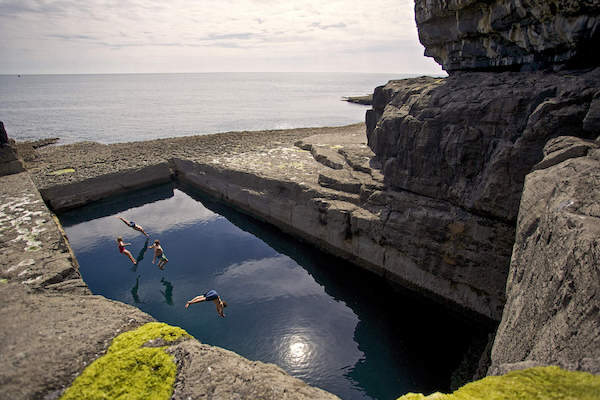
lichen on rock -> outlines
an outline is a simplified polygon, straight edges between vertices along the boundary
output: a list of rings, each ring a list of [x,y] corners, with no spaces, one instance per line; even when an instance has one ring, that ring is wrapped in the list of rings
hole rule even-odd
[[[588,373],[567,371],[555,366],[529,368],[525,370],[513,371],[503,376],[489,376],[483,379],[467,384],[451,394],[445,394],[437,392],[427,396],[416,393],[408,393],[397,400],[468,400],[472,399],[489,400],[506,400],[525,399],[529,400],[542,399],[564,399],[597,400],[600,392],[600,376],[593,375]]]
[[[158,340],[169,344],[190,336],[183,329],[156,322],[150,322],[132,331],[123,333],[114,339],[106,354],[90,364],[66,391],[61,398],[62,400],[77,399],[168,399],[172,396],[176,372],[176,366],[171,355],[167,354],[164,349],[169,346],[155,347],[143,347],[146,343]]]

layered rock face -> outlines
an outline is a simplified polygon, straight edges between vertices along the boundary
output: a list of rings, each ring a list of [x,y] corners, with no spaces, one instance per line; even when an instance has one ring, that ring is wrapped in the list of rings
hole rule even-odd
[[[504,290],[514,238],[514,229],[525,175],[542,159],[544,145],[548,139],[567,134],[587,138],[594,136],[595,106],[600,85],[600,68],[591,71],[548,75],[543,73],[457,73],[446,79],[424,78],[393,81],[375,90],[373,108],[367,115],[367,133],[369,145],[376,155],[375,161],[381,165],[388,196],[403,199],[401,207],[394,208],[394,200],[388,200],[385,205],[391,209],[390,218],[385,224],[387,237],[400,254],[421,268],[477,291],[497,310],[492,315],[500,315],[504,299]],[[453,232],[449,227],[460,222],[460,232]],[[398,215],[402,216],[395,225],[390,223]]]
[[[596,0],[415,0],[415,12],[421,43],[426,47],[425,55],[433,57],[446,71],[467,70],[527,70],[543,68],[559,68],[572,65],[599,65],[597,48],[600,41],[600,1]]]
[[[553,74],[537,73],[457,73],[446,79],[424,78],[393,81],[375,90],[373,108],[367,114],[367,130],[368,142],[382,166],[386,184],[393,190],[408,191],[452,203],[473,213],[512,223],[516,219],[524,177],[543,156],[542,151],[547,140],[561,135],[594,138],[600,83],[600,67],[590,71]]]
[[[507,302],[493,348],[491,373],[496,374],[527,365],[557,364],[565,368],[600,374],[600,143],[572,137],[560,137],[549,142],[545,149],[546,157],[527,177],[522,198],[516,238],[507,285]]]

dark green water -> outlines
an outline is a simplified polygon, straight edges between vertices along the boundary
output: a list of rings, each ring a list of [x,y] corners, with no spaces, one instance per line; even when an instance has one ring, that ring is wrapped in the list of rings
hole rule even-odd
[[[226,348],[252,360],[275,363],[292,375],[346,399],[393,399],[407,392],[449,391],[451,373],[459,364],[470,343],[486,334],[482,328],[465,321],[446,309],[412,294],[391,287],[382,280],[343,261],[320,252],[264,224],[190,189],[165,185],[96,203],[59,216],[78,259],[83,277],[93,293],[134,305],[161,321],[182,327],[202,342]],[[185,301],[214,288],[229,305],[224,319],[218,316],[212,303],[195,304],[185,309]],[[158,237],[170,262],[160,271],[152,262],[152,250],[144,250]],[[116,236],[122,236],[139,263],[135,266],[117,250]],[[151,235],[150,241],[118,220],[117,214],[137,222]]]

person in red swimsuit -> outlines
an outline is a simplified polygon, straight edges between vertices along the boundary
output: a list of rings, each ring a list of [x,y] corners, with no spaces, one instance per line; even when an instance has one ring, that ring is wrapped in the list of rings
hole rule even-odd
[[[130,252],[130,251],[125,248],[125,246],[132,244],[130,243],[124,243],[122,237],[119,236],[117,239],[119,252],[128,256],[131,261],[134,265],[137,265],[137,262]]]

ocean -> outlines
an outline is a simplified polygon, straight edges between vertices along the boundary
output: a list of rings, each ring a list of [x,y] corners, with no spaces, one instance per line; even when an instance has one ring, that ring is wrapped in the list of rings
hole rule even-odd
[[[84,75],[0,75],[0,121],[4,122],[9,137],[19,140],[32,140],[56,137],[60,138],[59,144],[87,141],[106,143],[126,142],[232,131],[286,129],[307,127],[340,126],[364,121],[365,112],[368,107],[342,101],[343,96],[359,96],[372,93],[375,87],[391,81],[416,75],[402,74],[331,73],[191,73],[187,74],[118,74]]]

